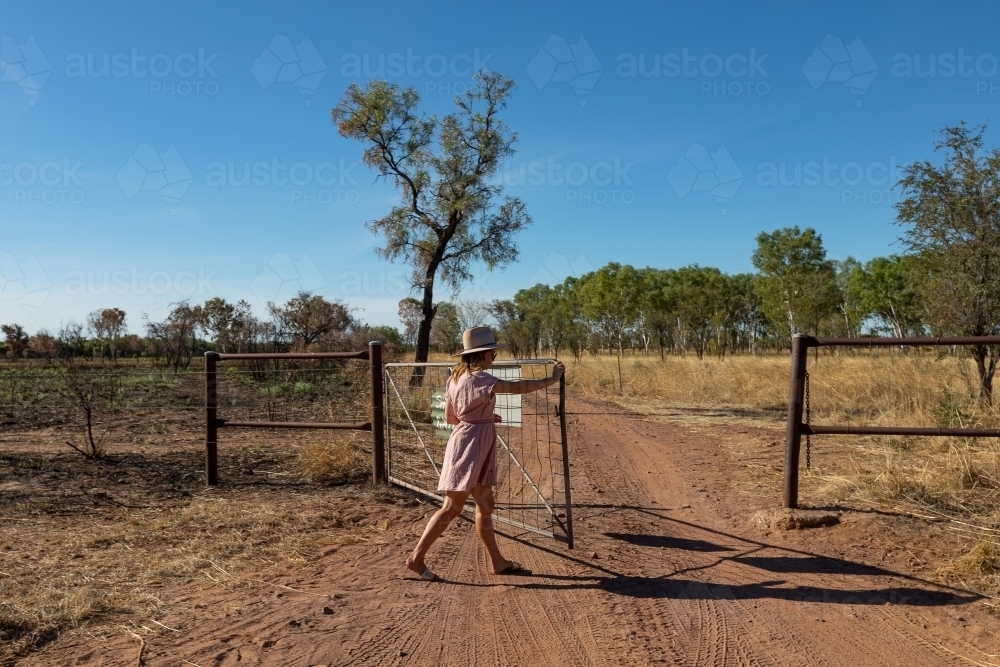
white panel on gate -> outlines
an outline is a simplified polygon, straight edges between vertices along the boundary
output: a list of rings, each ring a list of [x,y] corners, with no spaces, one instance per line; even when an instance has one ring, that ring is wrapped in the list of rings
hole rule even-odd
[[[522,395],[496,393],[495,414],[500,415],[505,425],[521,428],[522,422]],[[500,365],[489,368],[486,372],[500,379],[513,381],[522,380],[521,366],[506,366]]]

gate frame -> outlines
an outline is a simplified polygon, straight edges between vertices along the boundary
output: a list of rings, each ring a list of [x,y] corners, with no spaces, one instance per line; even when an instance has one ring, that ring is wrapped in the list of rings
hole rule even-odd
[[[561,451],[563,462],[565,527],[565,537],[551,533],[552,538],[560,541],[565,539],[568,549],[574,549],[574,543],[567,429],[565,405],[566,393],[566,379],[565,373],[560,377],[557,410],[559,419]],[[386,482],[443,502],[444,496],[392,477],[389,473],[391,469],[392,446],[391,441],[391,421],[389,414],[391,399],[389,392],[391,382],[384,382],[385,402],[386,408],[385,423],[389,441],[386,465]],[[385,364],[385,374],[391,367],[453,367],[455,363],[443,362],[398,362]],[[496,367],[519,365],[526,361],[549,363],[556,363],[558,359],[511,359],[493,363]],[[533,532],[549,536],[551,534],[497,515],[496,520]],[[521,472],[527,477],[526,473],[505,442],[504,447]],[[408,421],[412,422],[404,403],[403,409]],[[562,524],[557,515],[553,514],[556,524]],[[541,496],[532,480],[528,477],[536,492]],[[397,396],[402,403],[402,398],[397,391]],[[432,467],[437,467],[432,459]],[[554,506],[558,507],[558,503],[552,502]]]
[[[815,425],[802,423],[808,348],[829,346],[840,347],[946,346],[989,345],[1000,345],[1000,336],[944,337],[918,337],[820,338],[796,333],[792,338],[792,352],[786,432],[783,489],[783,507],[793,509],[798,507],[798,488],[801,435],[891,435],[938,436],[1000,437],[1000,429],[913,427],[871,427],[836,425]]]
[[[209,351],[204,353],[205,383],[205,414],[206,486],[218,485],[218,465],[217,460],[218,428],[278,428],[371,431],[373,482],[377,484],[385,481],[385,424],[382,400],[382,342],[371,341],[368,349],[354,352],[297,353],[220,353]],[[357,423],[307,422],[269,422],[224,420],[218,418],[217,385],[217,361],[251,359],[367,359],[369,363],[370,385],[370,421]]]

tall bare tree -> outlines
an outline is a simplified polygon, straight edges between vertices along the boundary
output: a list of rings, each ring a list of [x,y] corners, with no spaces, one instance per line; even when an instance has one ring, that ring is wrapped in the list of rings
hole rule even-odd
[[[117,366],[118,348],[119,342],[125,332],[126,313],[118,308],[108,308],[92,311],[87,318],[87,327],[101,345],[101,356],[103,361],[105,348],[106,346],[113,362]]]
[[[173,368],[174,374],[178,373],[180,367],[188,368],[194,353],[198,323],[197,314],[186,300],[174,305],[164,322],[146,322],[147,333],[166,357],[167,365]]]
[[[500,118],[514,85],[513,80],[487,69],[476,73],[474,87],[455,99],[456,111],[440,119],[418,112],[419,96],[415,88],[402,89],[385,81],[373,80],[364,89],[352,84],[331,114],[341,136],[365,143],[363,161],[382,178],[390,179],[400,192],[401,200],[386,216],[366,223],[370,231],[385,237],[385,244],[375,252],[390,261],[401,258],[412,266],[412,287],[422,291],[422,318],[417,332],[415,362],[427,361],[432,326],[437,306],[433,297],[437,276],[454,289],[471,278],[471,263],[482,261],[490,271],[515,261],[519,254],[513,236],[532,221],[523,204],[517,197],[505,196],[496,175],[503,161],[512,155],[516,136]]]

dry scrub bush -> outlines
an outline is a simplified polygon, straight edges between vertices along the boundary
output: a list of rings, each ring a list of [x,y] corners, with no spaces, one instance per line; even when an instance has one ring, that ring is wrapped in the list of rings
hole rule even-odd
[[[370,473],[370,463],[359,441],[365,436],[354,433],[335,433],[328,442],[314,442],[303,445],[299,450],[294,466],[299,475],[313,482],[323,484],[334,484],[363,479]]]

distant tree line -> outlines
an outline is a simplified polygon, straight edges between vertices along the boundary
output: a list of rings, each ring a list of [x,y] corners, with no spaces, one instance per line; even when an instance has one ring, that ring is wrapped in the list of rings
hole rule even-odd
[[[121,358],[148,358],[177,372],[190,366],[193,359],[207,351],[234,352],[340,351],[366,348],[370,340],[382,340],[391,351],[404,345],[397,329],[390,327],[371,327],[357,320],[347,304],[307,292],[301,292],[283,304],[268,303],[268,319],[260,319],[253,314],[250,304],[242,299],[234,304],[217,297],[195,306],[184,300],[174,305],[163,320],[154,320],[144,315],[145,336],[127,332],[125,311],[117,308],[98,309],[89,314],[83,324],[72,321],[64,324],[54,333],[43,329],[30,337],[20,324],[0,324],[4,340],[0,347],[0,355],[10,359],[33,358],[49,362],[77,359],[93,359],[109,365],[118,365]]]
[[[557,355],[566,351],[579,358],[588,353],[696,354],[696,356],[775,352],[789,349],[792,334],[800,333],[824,336],[895,336],[928,334],[934,329],[919,295],[918,275],[910,258],[893,255],[862,263],[850,258],[840,262],[826,259],[820,236],[813,230],[793,227],[760,234],[753,260],[757,273],[727,274],[716,268],[692,265],[676,269],[638,268],[613,262],[595,271],[552,286],[540,284],[517,292],[512,299],[492,301],[488,307],[502,338],[516,356]]]

